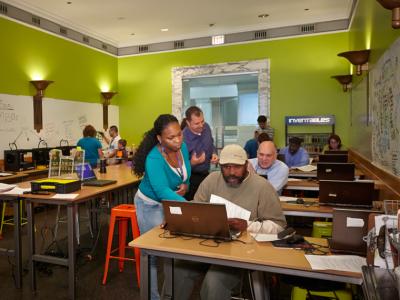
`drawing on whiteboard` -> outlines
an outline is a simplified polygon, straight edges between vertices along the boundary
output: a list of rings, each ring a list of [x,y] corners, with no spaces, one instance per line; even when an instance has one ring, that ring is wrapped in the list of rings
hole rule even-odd
[[[4,150],[8,150],[11,143],[15,142],[19,149],[28,149],[37,148],[40,139],[45,140],[49,148],[59,146],[61,139],[67,140],[70,146],[75,145],[78,140],[82,137],[82,130],[86,124],[91,124],[96,128],[101,128],[103,112],[101,103],[95,103],[46,98],[43,102],[43,128],[38,135],[33,128],[33,115],[32,96],[0,94],[0,159],[4,158]],[[109,110],[109,122],[118,125],[119,123],[119,111],[118,107],[114,105],[110,105]],[[45,146],[42,141],[40,147]]]
[[[88,126],[88,120],[86,115],[83,115],[78,117],[79,126],[82,130],[87,124]]]

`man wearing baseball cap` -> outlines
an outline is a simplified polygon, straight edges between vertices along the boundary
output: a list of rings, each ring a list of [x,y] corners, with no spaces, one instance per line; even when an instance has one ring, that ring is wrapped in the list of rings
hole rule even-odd
[[[233,144],[225,146],[220,154],[220,161],[221,171],[217,171],[210,174],[200,185],[194,197],[194,201],[209,202],[212,194],[222,197],[251,212],[250,218],[250,222],[240,219],[230,219],[230,226],[243,231],[247,229],[249,232],[270,233],[277,233],[283,230],[286,225],[286,221],[281,209],[280,202],[277,193],[271,184],[263,178],[254,173],[249,173],[247,167],[247,155],[245,151],[241,146]],[[242,274],[242,270],[229,267],[216,265],[206,266],[204,264],[194,263],[180,262],[175,265],[175,272],[176,278],[175,283],[176,299],[189,299],[193,289],[196,278],[206,270],[206,274],[203,281],[200,293],[201,299],[230,299],[232,291],[240,282]]]

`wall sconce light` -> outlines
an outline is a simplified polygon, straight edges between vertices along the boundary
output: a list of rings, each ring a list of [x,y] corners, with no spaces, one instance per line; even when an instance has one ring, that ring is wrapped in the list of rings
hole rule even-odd
[[[398,0],[377,0],[383,7],[387,9],[392,10],[392,28],[395,29],[399,29],[400,27],[400,1]]]
[[[340,53],[337,55],[347,59],[354,65],[356,66],[356,73],[357,75],[361,75],[363,70],[368,70],[368,63],[367,65],[369,58],[370,50],[361,50],[357,51],[349,51]]]
[[[337,80],[343,87],[343,91],[346,92],[351,88],[352,79],[352,75],[335,75],[330,77],[333,78]]]
[[[34,129],[39,133],[42,128],[43,128],[42,111],[42,100],[44,96],[44,92],[48,85],[54,82],[55,81],[45,80],[33,80],[29,82],[36,88],[37,93],[33,96],[33,100],[34,122]]]
[[[103,129],[106,130],[107,130],[108,126],[108,106],[109,106],[111,102],[111,98],[118,92],[101,92],[101,94],[103,98]]]

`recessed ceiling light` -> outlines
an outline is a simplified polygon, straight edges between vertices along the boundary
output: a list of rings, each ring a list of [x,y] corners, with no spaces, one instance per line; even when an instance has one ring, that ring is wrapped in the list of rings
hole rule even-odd
[[[257,16],[260,18],[266,18],[270,15],[268,14],[261,14]]]
[[[166,32],[170,29],[166,28],[162,28],[161,30],[162,32]]]

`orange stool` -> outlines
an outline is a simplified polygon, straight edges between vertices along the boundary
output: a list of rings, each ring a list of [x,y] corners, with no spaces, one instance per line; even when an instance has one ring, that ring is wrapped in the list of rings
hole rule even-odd
[[[108,238],[105,267],[102,284],[106,284],[107,277],[110,259],[119,259],[119,271],[122,272],[124,267],[124,261],[128,260],[136,262],[136,272],[138,284],[140,287],[140,249],[127,246],[126,241],[126,237],[128,226],[128,220],[132,221],[131,222],[131,226],[134,240],[140,235],[139,227],[137,223],[136,212],[136,207],[132,204],[121,204],[111,209],[111,214]],[[115,249],[111,250],[115,223],[115,221],[118,221],[119,235],[119,247]],[[125,258],[125,252],[126,248],[133,249],[135,258]],[[118,256],[112,256],[111,254],[118,250]]]

